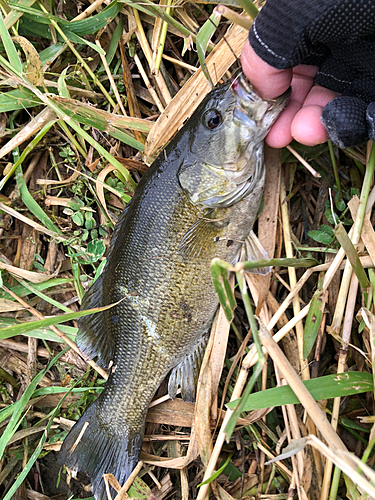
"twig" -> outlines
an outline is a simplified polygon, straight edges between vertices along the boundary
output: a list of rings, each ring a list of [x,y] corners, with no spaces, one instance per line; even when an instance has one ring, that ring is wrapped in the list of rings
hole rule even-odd
[[[293,148],[289,145],[288,144],[287,148],[301,163],[313,176],[317,178],[321,178],[321,175]]]
[[[129,489],[134,480],[137,476],[141,469],[143,465],[143,461],[139,461],[137,465],[119,491],[116,497],[115,496],[115,500],[120,500],[124,498],[125,494]]]

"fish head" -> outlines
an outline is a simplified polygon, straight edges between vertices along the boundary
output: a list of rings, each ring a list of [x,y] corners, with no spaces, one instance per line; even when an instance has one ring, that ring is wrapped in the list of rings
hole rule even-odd
[[[290,91],[273,100],[262,99],[242,74],[210,92],[192,116],[189,138],[190,155],[181,167],[178,175],[181,186],[194,204],[202,204],[208,206],[229,206],[246,196],[264,177],[263,154],[263,141],[271,126],[288,102]]]

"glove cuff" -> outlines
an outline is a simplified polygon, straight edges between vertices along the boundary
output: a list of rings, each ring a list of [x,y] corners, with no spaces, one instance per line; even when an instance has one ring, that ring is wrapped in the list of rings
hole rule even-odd
[[[272,66],[278,69],[284,69],[293,67],[301,63],[308,64],[317,64],[326,56],[326,49],[316,45],[312,46],[307,32],[326,8],[330,6],[333,0],[296,0],[292,2],[285,0],[268,0],[256,18],[249,32],[249,40],[252,47],[259,57]]]

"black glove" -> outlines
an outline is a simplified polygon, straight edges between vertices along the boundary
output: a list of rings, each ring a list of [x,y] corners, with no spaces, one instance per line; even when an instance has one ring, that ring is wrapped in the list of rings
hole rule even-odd
[[[317,65],[319,69],[315,79],[315,83],[342,94],[327,104],[323,110],[322,121],[331,140],[341,147],[349,147],[360,144],[369,139],[375,140],[375,0],[268,0],[254,22],[249,34],[249,41],[258,56],[277,69],[291,68],[299,64]]]

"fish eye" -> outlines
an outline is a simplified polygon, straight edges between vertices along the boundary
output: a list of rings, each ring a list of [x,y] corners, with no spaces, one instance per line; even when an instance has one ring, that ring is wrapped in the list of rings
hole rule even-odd
[[[210,130],[212,130],[216,128],[221,124],[223,120],[221,115],[217,110],[211,109],[204,114],[203,119],[203,125]]]

